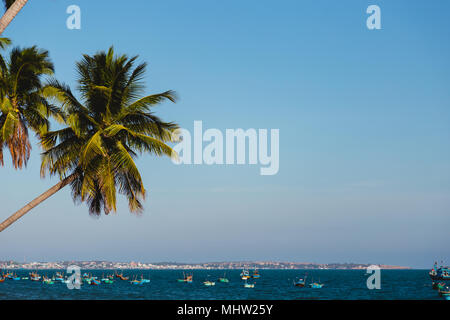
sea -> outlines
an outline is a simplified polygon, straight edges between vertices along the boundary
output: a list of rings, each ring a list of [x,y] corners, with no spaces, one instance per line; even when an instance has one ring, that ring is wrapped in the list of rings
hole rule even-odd
[[[142,275],[151,282],[140,285],[134,285],[129,282],[115,278],[112,284],[103,283],[97,286],[83,283],[80,289],[68,289],[67,284],[56,282],[52,285],[28,280],[15,280],[7,279],[0,284],[0,300],[16,299],[75,300],[205,300],[348,300],[371,300],[375,299],[390,300],[443,300],[433,288],[427,270],[381,270],[380,278],[381,288],[369,290],[367,286],[368,275],[365,270],[269,270],[261,269],[259,279],[250,279],[247,283],[255,283],[254,288],[244,288],[244,281],[240,279],[240,270],[120,270],[131,280]],[[319,289],[294,287],[293,283],[296,278],[305,278],[308,285],[311,281],[323,283],[323,287]],[[99,278],[105,275],[114,273],[114,270],[81,270]],[[177,279],[183,278],[183,272],[193,273],[193,283],[178,283]],[[40,275],[52,276],[59,270],[39,270]],[[30,270],[13,270],[19,277],[27,277]],[[216,281],[220,277],[225,277],[229,279],[229,283],[223,283]],[[216,282],[214,286],[206,286],[202,283],[207,280]]]

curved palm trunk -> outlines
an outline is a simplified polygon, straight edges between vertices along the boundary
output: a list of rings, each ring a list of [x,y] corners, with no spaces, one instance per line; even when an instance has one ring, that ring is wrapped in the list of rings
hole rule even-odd
[[[29,0],[16,0],[9,8],[0,20],[0,36],[6,28],[11,22],[14,18],[25,5],[28,1]]]
[[[72,182],[76,175],[72,174],[72,175],[66,178],[58,183],[36,198],[30,202],[18,211],[12,215],[0,224],[0,232],[1,232],[23,216],[27,213],[32,209],[66,186]]]

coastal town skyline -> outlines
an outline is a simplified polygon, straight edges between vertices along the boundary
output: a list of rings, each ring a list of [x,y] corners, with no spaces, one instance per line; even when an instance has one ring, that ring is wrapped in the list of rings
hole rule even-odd
[[[307,262],[269,261],[233,261],[213,262],[193,263],[171,262],[137,262],[133,261],[127,262],[97,261],[74,261],[38,262],[30,262],[0,261],[0,270],[5,269],[22,269],[39,270],[66,269],[69,265],[74,265],[78,266],[82,269],[91,269],[95,270],[102,269],[108,270],[119,269],[148,269],[161,270],[208,269],[230,269],[232,270],[246,268],[269,269],[321,269],[325,270],[329,269],[344,270],[362,270],[372,265],[376,265],[383,269],[396,269],[401,270],[413,268],[406,266],[400,266],[366,263],[333,263],[323,264]]]

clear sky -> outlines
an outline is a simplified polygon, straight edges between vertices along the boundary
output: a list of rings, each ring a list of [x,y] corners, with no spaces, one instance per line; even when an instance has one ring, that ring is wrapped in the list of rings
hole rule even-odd
[[[37,45],[50,51],[58,79],[75,87],[75,64],[83,53],[91,54],[114,45],[117,52],[137,55],[149,64],[146,80],[149,93],[175,89],[181,98],[177,104],[165,104],[158,107],[158,115],[191,130],[194,120],[202,120],[204,128],[253,128],[280,129],[280,170],[276,176],[259,176],[259,166],[176,166],[169,160],[144,156],[137,161],[149,194],[142,217],[128,214],[126,201],[121,201],[117,214],[91,218],[85,205],[73,205],[69,189],[61,191],[0,234],[0,260],[71,260],[172,261],[186,262],[240,260],[286,260],[324,263],[339,262],[373,263],[428,267],[437,259],[450,261],[450,41],[449,1],[362,1],[216,1],[204,0],[182,1],[31,0],[4,33],[20,46]],[[0,171],[0,219],[4,219],[58,180],[39,177],[40,149],[35,143],[27,170],[13,171],[9,162]],[[72,4],[80,5],[82,15],[81,30],[68,30],[66,8]],[[368,30],[366,8],[373,3],[381,7],[381,30]]]

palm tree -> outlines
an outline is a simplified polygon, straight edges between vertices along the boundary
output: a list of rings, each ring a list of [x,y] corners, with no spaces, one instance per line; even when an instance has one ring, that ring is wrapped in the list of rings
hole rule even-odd
[[[28,1],[29,0],[3,0],[3,1],[6,11],[5,13],[0,20],[0,35],[3,33],[6,28],[25,5]]]
[[[23,50],[18,48],[13,49],[10,54],[9,63],[1,59],[2,71],[0,82],[0,165],[3,165],[3,155],[2,150],[4,146],[8,146],[12,157],[14,168],[20,168],[27,163],[29,156],[31,147],[28,137],[28,126],[40,135],[47,130],[49,124],[46,117],[51,111],[52,107],[48,105],[41,95],[41,78],[43,74],[53,74],[53,66],[48,57],[48,52],[39,50],[35,47],[31,47]]]
[[[4,50],[5,48],[11,44],[11,42],[9,38],[0,37],[0,50]],[[2,77],[6,69],[6,63],[2,55],[0,53],[0,74]]]
[[[33,47],[21,49],[16,47],[10,52],[8,61],[0,60],[1,77],[0,80],[0,165],[4,165],[3,158],[3,147],[8,147],[12,158],[13,165],[16,169],[21,168],[26,165],[30,155],[31,147],[28,132],[29,127],[40,137],[49,130],[49,122],[48,117],[52,116],[62,122],[62,114],[59,109],[49,103],[43,96],[43,90],[42,77],[46,75],[52,75],[54,71],[53,65],[49,58],[48,51],[42,50],[34,46]]]
[[[175,158],[176,154],[166,143],[176,141],[174,132],[178,127],[175,123],[162,121],[150,111],[153,106],[165,100],[175,101],[175,94],[171,91],[140,97],[144,88],[142,80],[146,69],[146,63],[134,67],[137,57],[129,58],[125,55],[115,56],[112,46],[108,52],[100,52],[92,56],[84,55],[82,60],[76,64],[78,75],[78,87],[82,101],[77,99],[68,87],[55,80],[51,81],[45,91],[46,95],[57,99],[67,116],[65,128],[43,134],[41,144],[45,151],[42,156],[41,174],[59,175],[60,182],[0,224],[0,232],[24,215],[31,209],[67,185],[71,186],[74,202],[87,202],[90,214],[100,215],[102,210],[107,214],[116,210],[116,192],[125,195],[131,212],[138,213],[143,211],[142,201],[146,193],[140,173],[134,161],[138,154],[145,152],[159,156],[164,155]]]

